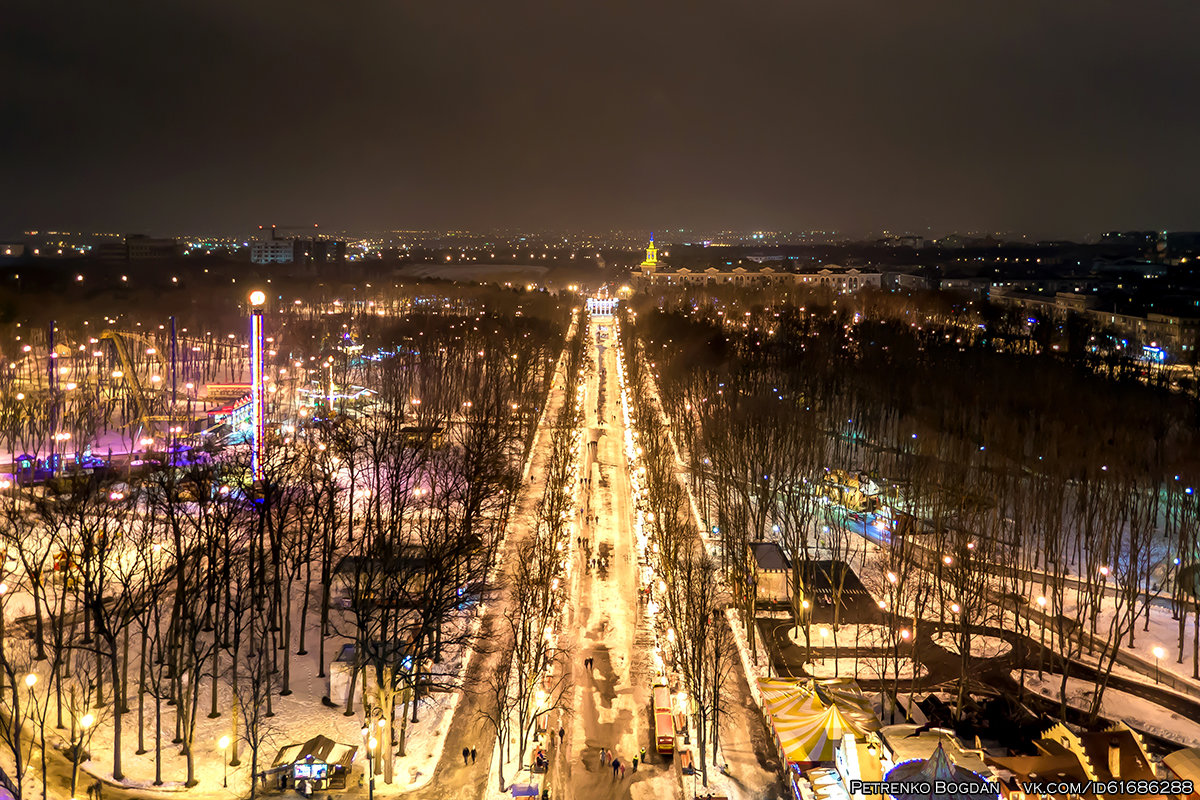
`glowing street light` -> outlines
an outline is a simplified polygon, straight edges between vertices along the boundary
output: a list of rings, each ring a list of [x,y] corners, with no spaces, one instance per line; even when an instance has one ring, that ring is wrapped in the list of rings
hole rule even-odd
[[[252,306],[251,319],[252,399],[252,469],[254,480],[259,481],[263,479],[263,466],[262,462],[264,433],[263,358],[263,326],[262,305],[267,298],[261,290],[255,290],[250,294],[249,299]]]
[[[224,774],[223,783],[223,787],[227,788],[228,784],[227,780],[228,776],[228,750],[230,743],[230,737],[226,735],[221,737],[218,743],[218,747],[223,755]]]
[[[1159,670],[1159,660],[1166,655],[1165,649],[1161,646],[1155,646],[1152,651],[1155,658],[1155,683],[1158,684],[1160,675]]]

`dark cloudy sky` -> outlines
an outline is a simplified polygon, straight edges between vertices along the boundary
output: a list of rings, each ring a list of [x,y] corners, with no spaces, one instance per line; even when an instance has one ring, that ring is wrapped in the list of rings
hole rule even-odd
[[[1062,235],[1119,227],[1200,228],[1200,2],[1191,0],[233,0],[7,0],[0,9],[0,228],[57,227],[156,231],[320,222],[325,227],[739,227],[936,230],[1003,229]]]

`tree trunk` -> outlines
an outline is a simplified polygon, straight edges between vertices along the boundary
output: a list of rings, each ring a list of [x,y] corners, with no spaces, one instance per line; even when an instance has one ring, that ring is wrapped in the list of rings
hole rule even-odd
[[[146,668],[148,639],[144,626],[142,628],[139,668],[138,717],[138,746],[135,754],[141,755],[146,752],[144,737],[145,721]]]
[[[287,586],[286,601],[282,610],[283,614],[283,625],[281,647],[283,654],[283,663],[280,696],[287,696],[292,694],[290,687],[290,649],[292,629],[291,600],[291,594],[292,582],[290,578],[286,581]],[[303,617],[300,624],[303,629]]]
[[[122,781],[124,777],[122,765],[122,726],[123,716],[119,708],[126,703],[124,698],[118,697],[114,698],[113,731],[113,776],[116,781]],[[110,657],[114,686],[120,686],[120,660],[114,649]],[[97,685],[99,686],[100,680],[98,674]]]

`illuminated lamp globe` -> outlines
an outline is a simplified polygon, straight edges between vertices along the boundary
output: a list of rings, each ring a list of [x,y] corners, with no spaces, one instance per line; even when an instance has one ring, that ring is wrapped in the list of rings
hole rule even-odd
[[[266,298],[265,293],[259,290],[254,290],[249,297],[250,303],[254,306],[259,306],[265,303]]]

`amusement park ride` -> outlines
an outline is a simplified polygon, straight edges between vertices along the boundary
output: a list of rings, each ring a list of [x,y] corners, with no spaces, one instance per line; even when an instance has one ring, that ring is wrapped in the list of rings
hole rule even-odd
[[[178,337],[172,317],[165,349],[145,333],[108,329],[84,341],[56,340],[57,329],[52,322],[49,329],[45,379],[36,381],[36,370],[20,378],[18,398],[44,396],[43,401],[33,401],[47,413],[49,452],[43,457],[22,454],[13,456],[13,476],[22,481],[40,480],[70,468],[90,470],[108,465],[106,460],[90,455],[94,442],[75,441],[68,430],[69,404],[88,393],[104,403],[124,400],[124,413],[112,420],[111,429],[121,430],[131,452],[139,447],[148,449],[155,444],[172,452],[197,429],[192,402],[198,398],[192,382],[179,385]],[[227,399],[241,400],[234,408],[250,405],[250,384],[218,384],[213,387]]]

